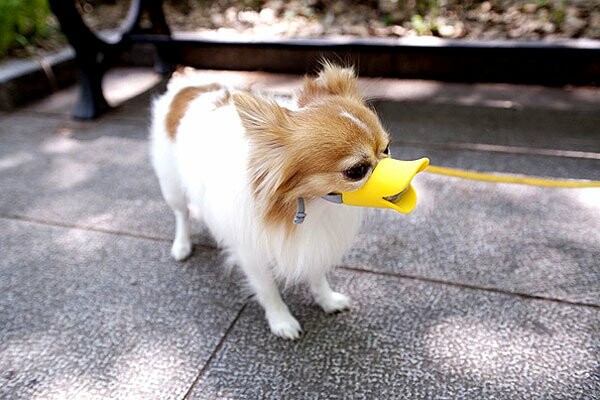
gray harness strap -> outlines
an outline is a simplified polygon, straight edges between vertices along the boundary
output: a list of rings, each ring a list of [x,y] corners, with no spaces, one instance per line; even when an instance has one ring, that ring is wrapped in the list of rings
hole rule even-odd
[[[304,199],[300,196],[297,200],[297,211],[295,215],[293,223],[297,225],[303,223],[306,216]]]

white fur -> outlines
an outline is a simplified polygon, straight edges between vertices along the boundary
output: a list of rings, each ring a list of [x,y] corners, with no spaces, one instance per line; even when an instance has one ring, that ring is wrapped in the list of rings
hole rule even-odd
[[[358,119],[358,118],[347,111],[342,111],[340,114],[341,116],[349,119],[365,132],[367,134],[373,136],[368,127],[364,122]]]
[[[221,248],[225,250],[233,261],[242,268],[257,299],[264,308],[271,331],[278,336],[291,339],[298,338],[301,332],[300,325],[282,301],[276,282],[289,284],[301,281],[309,284],[316,302],[328,313],[349,308],[349,298],[331,289],[326,279],[326,273],[336,264],[351,245],[359,228],[361,217],[360,209],[331,203],[319,198],[306,200],[306,218],[303,224],[294,227],[294,233],[286,240],[283,231],[266,228],[259,216],[255,214],[248,174],[248,144],[239,116],[232,104],[215,109],[211,102],[223,96],[223,92],[207,93],[192,101],[180,123],[175,142],[169,139],[165,130],[165,118],[171,102],[181,85],[172,85],[165,94],[154,101],[151,134],[151,158],[165,199],[174,212],[176,219],[176,232],[171,254],[181,261],[191,253],[188,204],[200,211],[201,217]]]

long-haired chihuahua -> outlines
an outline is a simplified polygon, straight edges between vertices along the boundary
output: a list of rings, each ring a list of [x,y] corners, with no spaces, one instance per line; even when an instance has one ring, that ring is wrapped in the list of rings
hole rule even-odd
[[[378,164],[389,157],[389,136],[376,115],[367,105],[357,86],[355,70],[325,62],[315,78],[306,77],[300,90],[292,100],[280,100],[249,91],[235,90],[217,85],[191,86],[182,78],[172,80],[166,92],[154,101],[151,131],[151,156],[164,198],[175,214],[176,228],[171,254],[176,260],[183,260],[191,254],[189,205],[200,211],[200,217],[230,260],[241,268],[257,300],[264,309],[271,331],[282,338],[295,339],[301,335],[301,326],[281,298],[278,283],[307,282],[317,304],[327,313],[349,309],[350,298],[330,288],[326,275],[352,244],[361,223],[361,208],[336,204],[330,194],[356,192],[367,182]],[[398,195],[387,202],[396,202]]]

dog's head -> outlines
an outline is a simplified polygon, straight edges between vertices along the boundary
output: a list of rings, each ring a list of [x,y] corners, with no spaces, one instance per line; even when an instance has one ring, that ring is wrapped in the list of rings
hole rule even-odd
[[[241,92],[234,95],[233,100],[247,133],[250,144],[249,174],[257,202],[267,223],[291,223],[295,210],[297,197],[311,198],[323,196],[332,192],[353,192],[364,184],[379,161],[389,156],[389,135],[383,128],[374,111],[367,106],[357,87],[357,79],[353,69],[340,67],[324,62],[324,67],[316,78],[306,78],[298,97],[298,109],[293,111],[282,107],[273,101],[249,93]]]

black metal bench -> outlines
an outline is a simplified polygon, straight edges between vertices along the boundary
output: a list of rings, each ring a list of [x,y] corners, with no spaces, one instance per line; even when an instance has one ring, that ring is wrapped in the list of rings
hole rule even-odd
[[[473,42],[462,40],[436,40],[415,42],[408,40],[382,39],[279,39],[255,41],[250,38],[243,40],[209,39],[172,34],[164,16],[161,0],[132,0],[128,16],[120,31],[119,38],[113,44],[101,39],[86,26],[75,5],[75,0],[50,0],[50,4],[75,52],[80,71],[80,96],[73,115],[81,119],[95,118],[110,108],[102,93],[101,83],[104,73],[115,63],[119,56],[135,42],[145,42],[155,44],[158,54],[156,68],[166,74],[174,64],[190,65],[199,68],[271,71],[275,72],[304,73],[314,69],[320,57],[329,57],[355,63],[361,75],[471,82],[503,82],[554,85],[600,85],[600,41],[516,42]],[[141,29],[140,24],[142,12],[148,12],[151,28]]]

